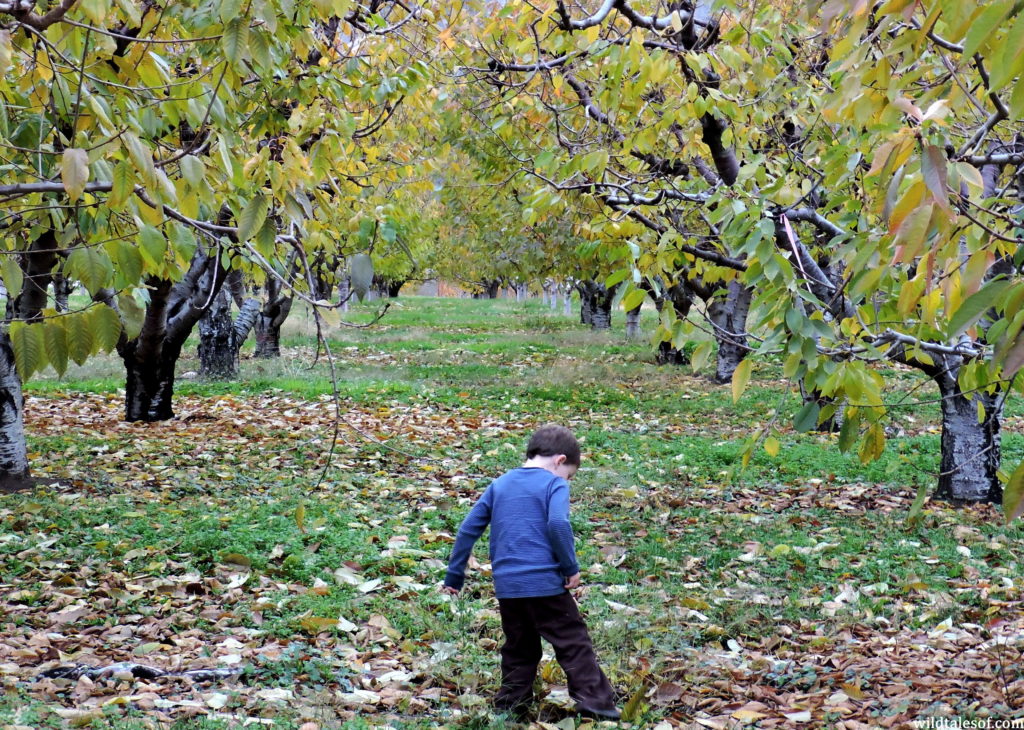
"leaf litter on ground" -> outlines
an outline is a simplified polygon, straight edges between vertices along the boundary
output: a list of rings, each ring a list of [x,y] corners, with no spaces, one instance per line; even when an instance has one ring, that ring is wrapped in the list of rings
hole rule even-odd
[[[514,464],[526,433],[542,420],[512,419],[471,395],[441,402],[388,398],[344,402],[342,436],[327,480],[313,488],[331,442],[331,398],[307,399],[282,393],[179,397],[176,420],[158,424],[124,424],[116,395],[53,392],[29,397],[27,427],[51,458],[36,462],[43,488],[0,500],[0,594],[4,639],[0,647],[0,678],[14,703],[0,710],[15,725],[23,703],[78,727],[128,712],[160,727],[197,714],[232,722],[288,720],[332,728],[358,716],[382,724],[461,724],[483,713],[496,681],[500,629],[485,562],[476,561],[465,596],[448,602],[436,590],[459,519],[499,464]],[[929,503],[914,531],[901,526],[914,494],[884,484],[843,482],[826,474],[755,487],[689,469],[639,469],[613,454],[596,458],[574,486],[584,588],[578,594],[608,673],[634,711],[633,725],[659,727],[906,727],[922,717],[1019,717],[1023,699],[1024,617],[1019,599],[1019,533],[994,529],[995,513],[987,506],[955,510]],[[541,665],[548,692],[539,721],[560,728],[569,704],[562,676],[549,655]],[[653,417],[675,440],[717,424],[664,411]],[[594,443],[624,422],[592,426],[593,411],[569,418]],[[641,445],[647,430],[637,427],[624,443]],[[735,438],[732,422],[722,422],[722,439]]]

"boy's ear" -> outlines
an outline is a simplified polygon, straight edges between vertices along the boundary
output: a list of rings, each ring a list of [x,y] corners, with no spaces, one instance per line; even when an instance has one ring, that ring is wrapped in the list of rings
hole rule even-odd
[[[564,454],[557,454],[554,458],[554,464],[556,467],[562,465],[567,460],[567,456]]]

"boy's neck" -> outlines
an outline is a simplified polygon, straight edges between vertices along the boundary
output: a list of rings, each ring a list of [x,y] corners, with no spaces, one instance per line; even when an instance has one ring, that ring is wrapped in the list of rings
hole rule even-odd
[[[547,470],[552,474],[570,480],[577,470],[577,466],[571,466],[567,464],[565,455],[560,455],[544,456],[539,455],[525,461],[522,466],[525,468],[539,468]]]
[[[544,469],[554,474],[558,465],[557,458],[556,456],[536,456],[523,462],[523,468],[539,468]]]

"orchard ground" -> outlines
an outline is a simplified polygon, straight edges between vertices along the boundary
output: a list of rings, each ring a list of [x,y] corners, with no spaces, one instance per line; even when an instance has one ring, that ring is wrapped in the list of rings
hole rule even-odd
[[[610,333],[596,333],[534,301],[409,298],[395,299],[385,319],[372,328],[331,330],[339,421],[327,358],[316,359],[310,319],[299,312],[286,326],[284,358],[270,362],[245,358],[237,382],[205,382],[188,375],[196,360],[181,361],[173,422],[122,423],[123,373],[116,358],[97,359],[59,379],[43,377],[28,383],[26,413],[33,470],[40,487],[0,497],[1,726],[131,728],[313,727],[503,727],[486,709],[496,685],[501,632],[482,542],[463,597],[450,601],[437,590],[454,533],[473,498],[499,473],[519,463],[529,431],[547,421],[566,423],[582,438],[585,462],[573,484],[573,518],[584,582],[578,596],[608,675],[622,694],[627,726],[669,728],[792,727],[907,727],[932,717],[965,720],[1024,717],[1024,610],[1020,604],[1022,527],[1004,525],[994,505],[963,508],[928,502],[917,519],[907,519],[919,487],[934,485],[939,443],[935,391],[910,372],[894,374],[892,437],[881,459],[868,465],[838,451],[831,435],[794,433],[789,420],[800,398],[772,363],[759,364],[741,401],[697,372],[655,365],[648,341],[626,342],[620,310]],[[41,676],[56,666],[107,666],[129,661],[174,672],[208,668],[235,670],[213,682],[173,676],[146,680],[124,671],[74,680]],[[565,728],[575,723],[558,666],[545,655],[539,721]],[[1024,454],[1021,398],[1009,400],[1004,428],[1004,464],[1015,464]],[[774,457],[759,446],[745,470],[738,463],[752,432],[773,427],[782,446]],[[374,305],[359,305],[348,318],[368,322]]]

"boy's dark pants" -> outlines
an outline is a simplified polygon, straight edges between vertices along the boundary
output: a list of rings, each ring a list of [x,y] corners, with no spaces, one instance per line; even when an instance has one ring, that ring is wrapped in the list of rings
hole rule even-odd
[[[540,597],[499,599],[499,608],[506,641],[501,650],[502,684],[494,703],[498,709],[519,711],[533,700],[533,684],[542,652],[540,641],[542,637],[553,646],[557,660],[567,676],[569,693],[581,710],[602,710],[616,707],[614,691],[598,664],[591,640],[573,597],[568,591],[559,595]]]

